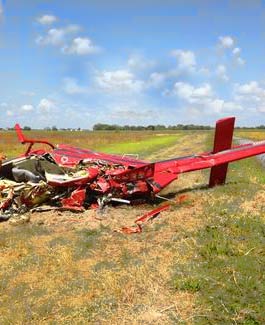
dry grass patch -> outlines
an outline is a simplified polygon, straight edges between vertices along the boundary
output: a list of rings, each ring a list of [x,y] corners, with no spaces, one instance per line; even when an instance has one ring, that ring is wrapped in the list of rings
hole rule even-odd
[[[5,226],[1,229],[6,238],[2,244],[4,253],[2,260],[5,270],[1,269],[2,284],[1,288],[0,323],[7,324],[37,323],[42,324],[52,323],[101,324],[159,324],[192,323],[194,315],[200,314],[200,309],[196,306],[197,292],[177,290],[172,281],[172,265],[184,265],[193,258],[194,237],[191,233],[204,226],[205,220],[200,217],[204,210],[208,193],[199,187],[207,181],[207,173],[198,172],[184,175],[161,194],[173,200],[180,194],[187,194],[186,200],[180,204],[172,204],[171,209],[146,225],[142,233],[130,236],[116,233],[113,230],[122,226],[132,225],[136,218],[151,208],[149,204],[132,207],[122,206],[114,208],[107,208],[105,214],[99,215],[94,211],[87,211],[83,214],[50,212],[31,215],[31,223],[22,227],[12,228]],[[154,160],[187,154],[187,148],[193,147],[196,152],[204,151],[206,135],[201,132],[196,138],[195,144],[193,134],[185,136],[170,149],[166,148],[151,157]],[[25,232],[28,227],[31,231]]]

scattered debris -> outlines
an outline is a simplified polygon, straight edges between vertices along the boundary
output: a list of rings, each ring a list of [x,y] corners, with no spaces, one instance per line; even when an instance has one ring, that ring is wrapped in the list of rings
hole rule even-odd
[[[150,163],[127,155],[122,156],[95,152],[87,149],[82,149],[63,144],[56,146],[45,140],[26,139],[18,123],[15,127],[20,142],[28,145],[25,153],[19,157],[11,160],[4,160],[4,155],[0,155],[1,166],[0,171],[0,221],[4,221],[17,216],[24,216],[29,211],[68,210],[76,212],[82,212],[88,208],[97,209],[102,214],[107,204],[134,204],[153,200],[163,188],[178,178],[179,174],[211,167],[210,186],[219,185],[225,182],[227,167],[229,162],[260,154],[265,153],[265,142],[245,144],[231,148],[235,118],[228,118],[217,121],[213,153],[209,152]],[[130,233],[141,232],[143,223],[153,218],[169,206],[165,205],[150,212],[135,221],[136,227],[123,228],[122,232]],[[40,149],[32,150],[35,143],[44,144],[50,146],[49,150]],[[186,197],[179,197],[179,202]],[[28,217],[19,218],[28,220]]]
[[[126,227],[122,227],[121,229],[117,229],[116,232],[118,232],[126,234],[141,233],[143,225],[150,220],[156,218],[161,212],[166,210],[170,208],[170,204],[166,204],[164,205],[159,207],[153,210],[146,213],[142,216],[138,218],[134,221],[135,225],[136,226]]]

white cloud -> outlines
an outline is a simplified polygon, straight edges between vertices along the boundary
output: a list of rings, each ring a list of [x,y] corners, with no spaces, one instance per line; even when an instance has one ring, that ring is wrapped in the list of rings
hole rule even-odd
[[[45,25],[50,25],[57,21],[59,19],[55,16],[53,15],[43,15],[39,17],[38,16],[37,20],[40,24]]]
[[[55,46],[63,44],[65,40],[65,31],[62,29],[56,29],[54,28],[49,30],[46,36],[40,36],[36,39],[36,43],[40,45],[53,45]]]
[[[65,92],[72,95],[73,94],[83,94],[88,92],[88,89],[85,87],[79,85],[76,79],[72,78],[64,78],[63,83],[63,88]]]
[[[232,57],[235,64],[241,66],[245,65],[246,61],[242,58],[240,56],[241,52],[241,48],[237,47],[233,47],[235,46],[235,41],[233,37],[229,36],[220,36],[219,38],[218,47],[222,49],[229,49]]]
[[[194,53],[195,52],[183,50],[178,49],[176,50],[171,51],[171,55],[175,57],[177,60],[178,64],[178,68],[182,69],[186,69],[191,70],[195,68],[196,64],[196,57]]]
[[[243,103],[248,106],[253,106],[253,105],[257,108],[261,106],[262,106],[265,101],[265,88],[264,88],[256,81],[251,81],[251,82],[244,84],[235,84],[234,87],[234,94],[235,98],[238,102]]]
[[[224,116],[224,114],[236,114],[236,112],[239,112],[243,110],[243,109],[242,105],[233,101],[226,101],[222,99],[218,98],[210,98],[202,105],[194,105],[190,107],[187,108],[188,112],[192,112],[196,114],[201,118],[203,115],[208,117],[208,116],[212,115],[217,117],[218,116]]]
[[[38,108],[41,112],[48,113],[55,108],[56,108],[56,107],[55,103],[51,100],[46,98],[42,98],[44,99],[41,99],[39,105],[38,103]]]
[[[94,45],[92,41],[89,38],[85,37],[78,37],[74,39],[73,39],[70,45],[69,46],[65,46],[62,48],[62,52],[65,54],[70,54],[85,55],[98,53],[100,50],[100,48]]]
[[[261,87],[257,81],[250,81],[249,83],[243,84],[236,84],[235,86],[235,90],[236,94],[243,95],[250,95],[265,96],[265,90]]]
[[[240,57],[241,51],[241,49],[237,47],[233,49],[232,53],[234,57],[234,59],[237,65],[241,65],[241,66],[245,65],[246,61]]]
[[[180,98],[185,100],[190,103],[200,103],[213,96],[213,92],[210,84],[206,83],[198,87],[197,88],[192,85],[188,83],[182,82],[176,82],[174,86],[173,93],[174,94],[178,96]]]
[[[239,111],[243,109],[241,104],[235,101],[227,101],[217,97],[214,93],[210,84],[206,83],[196,87],[188,83],[181,82],[177,82],[174,86],[173,93],[186,102],[187,102],[186,107],[188,112],[195,112],[207,115],[216,115],[220,116],[221,114],[234,112],[235,111]]]
[[[136,79],[133,73],[125,69],[125,70],[104,71],[97,74],[96,78],[95,76],[95,81],[98,86],[102,89],[108,92],[113,92],[124,93],[125,91],[134,92],[139,92],[143,90],[144,86],[144,82],[141,80]]]
[[[234,39],[230,36],[221,36],[217,39],[219,39],[219,45],[220,47],[225,49],[230,48],[232,48],[233,47],[235,43]]]
[[[148,83],[147,81],[148,86],[156,88],[160,87],[164,82],[167,76],[165,74],[157,72],[152,72],[154,73],[151,73],[149,78]]]
[[[22,111],[27,112],[34,110],[34,109],[33,105],[27,104],[23,105],[22,104],[21,109]]]
[[[237,47],[235,48],[234,48],[232,52],[233,54],[233,55],[237,56],[240,55],[241,51],[241,49]]]
[[[44,45],[63,46],[66,41],[68,36],[72,35],[80,30],[80,27],[77,25],[69,25],[63,28],[55,28],[49,29],[46,35],[44,36],[38,36],[35,42],[39,45]]]
[[[65,27],[59,28],[50,28],[45,35],[40,35],[36,38],[36,42],[38,45],[47,46],[49,45],[59,47],[61,48],[61,52],[64,54],[85,55],[98,53],[102,50],[97,46],[87,37],[73,37],[73,35],[82,30],[79,25],[70,24]]]
[[[265,87],[260,84],[259,82],[255,81],[250,81],[249,83],[243,84],[235,84],[234,87],[234,96],[236,101],[248,109],[250,108],[254,109],[258,112],[260,113],[264,112],[265,94]]]
[[[218,114],[223,114],[226,112],[232,112],[239,111],[243,109],[241,105],[238,103],[231,101],[226,101],[222,99],[217,98],[211,99],[213,100],[208,101],[207,105],[205,106],[206,112]]]
[[[226,66],[222,65],[218,65],[216,69],[216,74],[218,78],[224,81],[228,81],[229,79],[228,74],[227,76],[227,71]]]

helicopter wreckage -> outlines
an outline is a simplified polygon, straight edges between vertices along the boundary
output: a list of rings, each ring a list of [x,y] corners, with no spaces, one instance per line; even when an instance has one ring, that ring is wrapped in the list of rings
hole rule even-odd
[[[228,165],[230,162],[265,153],[265,142],[251,143],[232,147],[233,134],[235,118],[229,117],[217,121],[215,131],[214,146],[212,151],[193,155],[154,162],[139,160],[125,155],[121,156],[117,155],[95,152],[91,150],[73,147],[66,144],[60,144],[56,146],[45,140],[28,139],[23,133],[18,123],[15,128],[19,141],[27,146],[26,151],[19,157],[9,160],[3,160],[0,172],[0,182],[1,196],[0,207],[1,213],[0,220],[7,220],[15,214],[22,214],[28,211],[42,211],[51,209],[66,210],[81,212],[89,208],[103,209],[106,205],[114,202],[128,204],[143,202],[153,199],[163,189],[173,181],[177,179],[180,174],[193,171],[211,168],[209,187],[225,183]],[[136,222],[137,226],[132,232],[141,232],[140,224],[166,209],[169,205],[159,207],[143,216]],[[37,143],[50,146],[48,150],[42,149],[34,150],[33,146]]]

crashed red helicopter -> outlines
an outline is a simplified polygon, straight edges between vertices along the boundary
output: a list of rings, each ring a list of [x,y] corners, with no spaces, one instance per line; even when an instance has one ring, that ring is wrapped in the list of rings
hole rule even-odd
[[[22,206],[28,210],[45,202],[63,209],[82,211],[86,208],[97,204],[100,208],[110,202],[132,203],[136,201],[151,199],[164,188],[178,177],[182,173],[211,168],[209,186],[224,184],[226,178],[228,163],[245,158],[265,153],[265,142],[246,144],[232,147],[232,142],[235,118],[229,117],[216,121],[216,127],[213,151],[154,162],[150,162],[134,159],[130,157],[96,152],[86,149],[82,149],[63,144],[55,146],[47,141],[26,138],[17,123],[15,127],[19,141],[23,144],[28,144],[26,152],[18,158],[3,162],[0,172],[0,176],[4,179],[15,182],[12,186],[1,185],[1,189],[6,191],[6,197],[1,203],[0,208],[3,213]],[[49,150],[32,150],[35,143],[51,146]],[[29,188],[24,185],[31,184]]]

